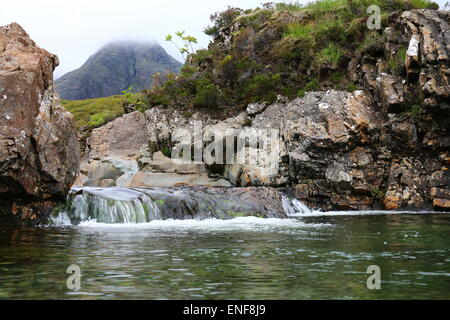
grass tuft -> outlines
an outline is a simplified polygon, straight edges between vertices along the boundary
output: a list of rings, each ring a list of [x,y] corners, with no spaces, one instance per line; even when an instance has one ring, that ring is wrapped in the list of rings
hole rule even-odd
[[[328,46],[321,50],[317,56],[317,61],[319,65],[323,65],[327,64],[333,67],[337,67],[339,63],[342,56],[342,49],[339,47],[334,43],[329,43]]]

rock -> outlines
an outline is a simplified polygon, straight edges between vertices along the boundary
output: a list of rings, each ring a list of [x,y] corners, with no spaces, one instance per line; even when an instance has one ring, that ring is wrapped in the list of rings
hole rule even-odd
[[[376,102],[386,112],[403,112],[405,107],[411,106],[410,100],[418,100],[417,93],[410,93],[407,86],[414,86],[424,93],[424,100],[428,109],[444,110],[448,108],[448,99],[450,95],[450,74],[449,70],[450,60],[448,43],[450,36],[449,26],[450,16],[449,11],[427,10],[409,10],[397,15],[392,15],[392,20],[390,24],[384,31],[386,35],[386,41],[383,48],[377,52],[365,52],[360,56],[355,58],[349,65],[355,74],[354,80],[359,81],[365,85],[368,90],[374,91],[377,97]],[[387,60],[401,50],[406,50],[405,69],[406,77],[399,76],[393,71],[380,66],[386,66]],[[386,58],[379,59],[380,55]]]
[[[50,215],[57,207],[61,205],[61,201],[54,201],[50,200],[42,201],[30,201],[28,199],[21,201],[12,201],[8,200],[6,201],[0,200],[0,224],[5,225],[15,225],[19,224],[34,225],[39,225],[46,224]]]
[[[362,93],[351,94],[332,90],[325,93],[321,92],[307,93],[304,98],[295,100],[282,112],[286,113],[285,125],[282,131],[282,135],[287,142],[288,158],[296,175],[295,179],[301,181],[306,178],[325,179],[331,187],[342,189],[348,189],[353,181],[350,158],[353,157],[363,166],[371,164],[371,156],[367,155],[364,149],[360,148],[355,154],[348,152],[352,144],[363,144],[375,139],[379,123],[374,112],[371,108],[370,99]],[[324,104],[328,104],[329,108],[319,108]],[[357,159],[356,153],[360,153],[360,159]]]
[[[386,209],[389,210],[403,208],[429,209],[430,205],[427,205],[426,200],[422,195],[427,195],[428,176],[429,168],[424,165],[420,159],[414,157],[410,157],[392,161],[390,169],[388,172],[387,190],[383,203]]]
[[[258,128],[279,128],[286,151],[279,154],[279,169],[262,185],[275,186],[275,178],[284,177],[282,184],[298,184],[295,188],[296,196],[315,208],[348,210],[359,209],[370,209],[379,205],[380,199],[385,209],[392,210],[403,208],[426,209],[431,205],[430,193],[427,188],[429,184],[443,187],[448,184],[446,170],[440,170],[439,160],[420,152],[417,156],[394,158],[404,153],[406,144],[415,149],[420,146],[418,136],[425,130],[432,129],[401,114],[388,114],[387,121],[382,121],[384,115],[374,108],[375,103],[366,92],[357,91],[352,94],[331,90],[327,92],[308,92],[303,99],[296,99],[285,104],[275,103],[266,107],[261,113],[251,116],[252,121],[249,129]],[[225,167],[225,175],[233,184],[242,186],[261,185],[257,172],[248,169],[243,165],[234,164]],[[395,105],[392,99],[386,106],[386,110]],[[440,133],[436,133],[436,140],[440,139]]]
[[[112,187],[116,185],[116,184],[114,179],[105,179],[101,181],[100,186],[101,187],[107,188],[108,187]]]
[[[87,141],[87,143],[89,150],[89,157],[90,161],[95,160],[100,160],[113,157],[113,158],[132,159],[137,158],[139,154],[139,150],[148,143],[147,133],[145,129],[146,121],[144,114],[138,111],[126,114],[112,121],[101,127],[94,129]]]
[[[248,115],[254,115],[263,111],[267,106],[265,103],[252,103],[248,105],[246,111]]]
[[[347,173],[342,165],[338,164],[331,164],[325,171],[325,176],[328,181],[334,183],[343,185],[350,186],[352,179],[351,175]]]
[[[230,183],[219,178],[209,178],[204,164],[186,163],[176,163],[170,158],[165,156],[160,150],[169,151],[183,137],[183,133],[180,129],[194,130],[194,121],[197,121],[200,128],[210,125],[215,122],[198,111],[188,117],[178,111],[168,110],[158,107],[147,110],[144,114],[137,111],[126,114],[99,128],[93,130],[91,137],[87,141],[88,148],[87,163],[83,163],[83,170],[90,177],[83,185],[88,186],[99,186],[112,183],[102,181],[112,179],[117,186],[172,186],[178,184],[199,184],[217,186],[230,186]],[[98,165],[101,159],[102,164]]]
[[[9,198],[21,198],[34,197],[38,199],[45,199],[53,197],[64,197],[77,177],[79,168],[79,145],[71,114],[62,107],[58,96],[55,92],[53,86],[53,71],[58,64],[58,57],[38,47],[18,24],[14,23],[0,28],[0,194]]]
[[[117,179],[125,173],[109,162],[102,162],[100,163],[96,163],[93,167],[92,165],[93,170],[89,171],[88,175],[89,179],[83,183],[84,186],[104,186],[104,184],[111,184],[111,179],[114,184]],[[103,182],[104,180],[108,180],[108,182]]]
[[[333,206],[336,210],[365,210],[370,209],[373,201],[371,197],[367,196],[357,196],[359,195],[344,196],[336,194],[331,195],[331,202]]]
[[[114,157],[110,157],[105,159],[104,158],[103,162],[108,162],[117,169],[124,174],[130,174],[130,175],[134,174],[139,171],[139,167],[137,162],[135,160],[131,160]]]
[[[450,200],[446,199],[441,199],[435,198],[437,199],[433,199],[433,206],[435,209],[442,210],[450,210]]]
[[[239,199],[240,201],[254,204],[255,206],[254,212],[262,212],[266,211],[273,212],[277,212],[278,217],[286,217],[286,214],[283,208],[282,201],[282,193],[273,188],[261,187],[249,187],[247,188],[230,188],[224,189],[225,193],[229,197],[233,199]]]
[[[87,176],[82,173],[80,173],[77,178],[73,184],[74,188],[76,186],[83,186],[85,182],[87,182],[89,178],[87,177],[89,176]]]
[[[431,187],[430,196],[433,198],[438,198],[450,200],[450,189],[444,189],[433,187],[432,189]]]
[[[175,161],[168,157],[164,156],[162,152],[159,151],[153,154],[153,159],[144,167],[144,171],[157,172],[171,173],[188,174],[205,173],[206,169],[204,164],[179,163]]]
[[[446,187],[450,186],[450,172],[449,170],[443,171],[445,170],[439,170],[437,171],[436,171],[431,174],[430,183],[432,187],[442,187],[446,188]]]
[[[408,51],[408,61],[412,56],[414,63],[415,73],[418,73],[420,67],[419,83],[426,94],[435,96],[438,102],[447,100],[450,95],[450,73],[448,72],[450,63],[450,49],[447,44],[450,37],[450,14],[448,11],[426,10],[413,10],[403,12],[399,18],[399,28],[403,27],[407,29],[411,35]],[[411,73],[411,62],[407,62],[407,66]],[[419,50],[416,54],[416,46]],[[418,65],[420,60],[420,66]]]
[[[90,178],[96,180],[111,179],[115,180],[123,174],[124,173],[117,168],[117,167],[112,164],[108,162],[104,162],[100,164],[99,164],[94,172],[92,172],[92,176],[90,176]]]
[[[383,73],[378,77],[376,79],[375,92],[377,96],[378,96],[384,111],[389,113],[392,112],[398,112],[402,111],[402,106],[404,102],[403,84],[401,79],[402,78],[387,74]]]
[[[392,127],[391,128],[393,137],[402,142],[410,143],[417,142],[416,129],[413,123],[406,121],[400,121],[402,122],[393,123]]]
[[[242,170],[241,165],[237,164],[231,164],[229,165],[225,165],[224,172],[224,178],[231,182],[234,186],[236,186],[240,184],[240,176],[242,172]]]
[[[130,186],[134,175],[135,174],[125,173],[116,180],[115,183],[116,186],[125,187]]]
[[[144,112],[147,123],[147,136],[151,150],[149,150],[150,154],[162,149],[162,147],[171,145],[171,143],[175,140],[173,136],[176,135],[179,129],[187,129],[193,132],[193,126],[195,121],[199,122],[204,127],[218,122],[214,120],[204,112],[194,112],[188,116],[180,111],[178,110],[168,110],[161,107],[154,107]]]
[[[406,54],[406,59],[405,63],[408,82],[414,82],[418,79],[420,72],[420,62],[419,49],[420,39],[418,35],[413,35],[410,40]]]
[[[295,197],[299,199],[306,199],[308,198],[310,193],[308,184],[299,184],[294,187],[295,192]]]
[[[215,187],[228,187],[232,186],[229,182],[223,179],[216,179],[208,177],[208,175],[204,173],[200,174],[188,174],[166,173],[156,173],[146,172],[140,171],[133,176],[128,186],[126,187],[140,187],[144,188],[151,187],[170,187],[178,185],[199,185]]]
[[[400,208],[402,204],[401,195],[393,190],[389,190],[385,198],[383,199],[383,203],[385,210],[395,210]]]

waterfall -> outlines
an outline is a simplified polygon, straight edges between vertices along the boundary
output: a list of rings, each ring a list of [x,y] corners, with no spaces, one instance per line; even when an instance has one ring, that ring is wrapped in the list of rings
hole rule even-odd
[[[57,213],[50,218],[57,225],[77,224],[83,221],[93,220],[103,223],[142,223],[154,220],[181,219],[197,219],[201,220],[210,218],[223,219],[230,219],[238,217],[253,216],[264,218],[285,218],[291,216],[305,215],[312,212],[304,204],[295,199],[291,199],[283,195],[280,203],[276,206],[269,208],[257,198],[250,200],[245,200],[238,195],[228,192],[229,188],[176,187],[170,188],[151,188],[147,189],[116,187],[108,188],[86,187],[78,187],[72,189],[68,196],[65,210]],[[279,200],[273,199],[275,203]]]
[[[67,214],[71,220],[80,221],[84,221],[90,219],[94,219],[100,222],[109,223],[140,223],[153,220],[164,219],[160,209],[157,205],[149,196],[131,189],[121,188],[85,188],[80,190],[76,190],[73,194],[69,195],[69,206]]]
[[[312,210],[308,208],[305,204],[300,201],[296,199],[291,199],[284,195],[282,198],[282,205],[288,217],[303,216],[307,215],[312,213]]]

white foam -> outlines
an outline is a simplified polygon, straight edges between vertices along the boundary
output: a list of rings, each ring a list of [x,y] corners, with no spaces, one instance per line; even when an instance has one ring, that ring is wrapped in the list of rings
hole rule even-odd
[[[242,230],[245,231],[266,231],[278,229],[288,229],[309,227],[318,228],[316,227],[332,226],[329,224],[321,224],[306,223],[297,219],[260,218],[254,217],[239,217],[228,220],[214,219],[197,220],[193,219],[183,220],[154,220],[150,222],[142,223],[130,223],[114,224],[100,223],[93,220],[82,222],[76,227],[82,229],[128,229],[151,230],[166,229],[187,230],[210,231]]]
[[[52,217],[50,218],[52,225],[57,226],[70,226],[72,225],[71,221],[66,212],[60,212],[56,217]]]
[[[313,210],[307,213],[301,212],[289,215],[289,217],[312,217],[335,216],[350,216],[373,215],[389,215],[410,214],[418,215],[425,214],[438,214],[443,212],[433,211],[398,211],[376,210],[372,210],[350,211],[325,211]]]

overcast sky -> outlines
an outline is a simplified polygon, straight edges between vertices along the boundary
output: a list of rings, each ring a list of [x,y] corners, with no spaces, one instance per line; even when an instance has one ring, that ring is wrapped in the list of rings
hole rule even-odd
[[[2,2],[0,9],[0,26],[15,22],[21,24],[38,45],[59,56],[60,65],[55,72],[55,78],[79,67],[94,53],[105,44],[114,40],[123,40],[158,41],[174,58],[183,61],[177,50],[171,44],[164,41],[166,34],[185,29],[187,33],[199,39],[199,48],[208,46],[209,38],[201,31],[210,23],[209,18],[211,13],[226,9],[228,5],[245,9],[254,8],[270,0],[12,0]],[[439,0],[441,4],[446,0]]]

